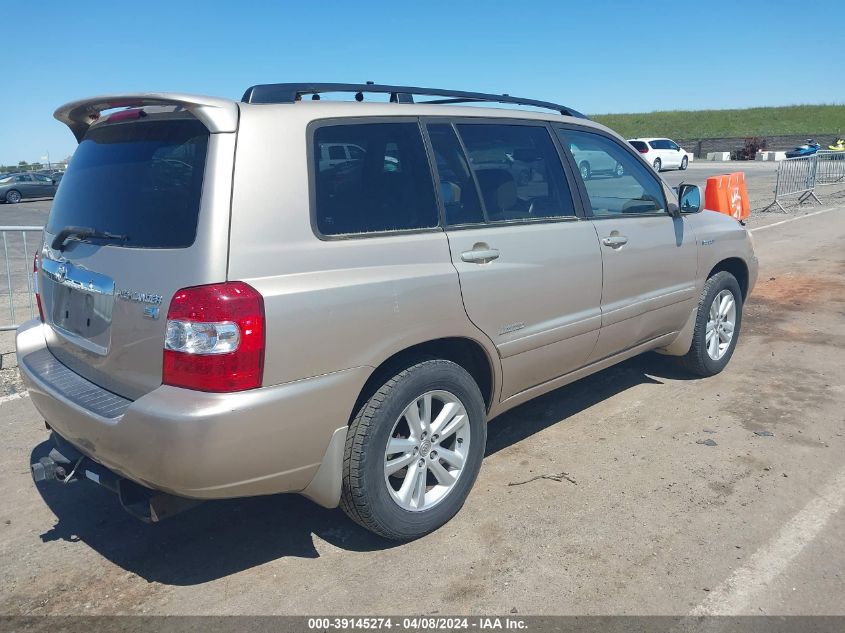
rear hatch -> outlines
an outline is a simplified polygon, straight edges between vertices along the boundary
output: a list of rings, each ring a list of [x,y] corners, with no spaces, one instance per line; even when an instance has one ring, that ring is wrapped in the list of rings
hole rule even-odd
[[[231,180],[235,133],[211,133],[204,123],[183,108],[165,106],[122,111],[87,128],[69,165],[51,209],[40,259],[38,277],[48,348],[58,360],[85,378],[119,395],[133,400],[161,385],[166,314],[171,299],[180,288],[224,281],[226,276]]]
[[[642,153],[648,153],[649,147],[646,142],[633,140],[628,142],[639,152]]]

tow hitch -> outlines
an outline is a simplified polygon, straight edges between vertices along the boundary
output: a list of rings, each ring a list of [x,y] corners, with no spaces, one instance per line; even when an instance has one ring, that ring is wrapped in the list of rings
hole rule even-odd
[[[53,431],[52,437],[56,445],[49,454],[31,465],[32,476],[35,482],[53,481],[65,484],[84,478],[116,493],[123,508],[132,515],[146,523],[154,523],[197,505],[201,501],[172,495],[143,486],[121,476],[79,452],[71,445]]]

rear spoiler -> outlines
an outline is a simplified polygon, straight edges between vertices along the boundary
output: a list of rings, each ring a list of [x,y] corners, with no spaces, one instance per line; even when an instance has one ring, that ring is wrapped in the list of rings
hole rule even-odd
[[[92,124],[98,120],[102,111],[124,107],[165,106],[179,106],[191,113],[207,127],[211,133],[236,132],[239,112],[237,103],[231,100],[177,93],[128,93],[126,94],[106,95],[70,102],[58,108],[54,113],[55,118],[68,126],[79,143]]]

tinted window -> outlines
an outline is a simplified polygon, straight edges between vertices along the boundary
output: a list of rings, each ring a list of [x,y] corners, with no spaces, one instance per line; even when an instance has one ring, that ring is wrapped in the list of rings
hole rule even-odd
[[[469,155],[469,160],[478,182],[488,219],[492,221],[568,216],[575,216],[572,199],[556,149],[545,127],[521,125],[481,124],[459,124],[457,128]]]
[[[15,178],[16,183],[17,182],[32,182],[32,177],[28,175],[20,175]]]
[[[476,186],[469,168],[468,163],[452,126],[447,124],[436,124],[427,126],[431,141],[437,168],[439,185],[445,209],[446,223],[452,225],[484,222],[484,218]]]
[[[209,131],[195,119],[156,119],[149,117],[129,123],[106,124],[92,128],[80,143],[66,172],[53,204],[46,230],[53,234],[68,226],[85,227],[127,236],[123,245],[132,247],[175,248],[190,246],[195,239]]]
[[[34,178],[38,181],[47,184],[52,184],[52,182],[51,178],[41,175],[35,175]]]
[[[679,147],[675,142],[671,141],[667,141],[669,148],[673,150],[677,150],[680,148]]]
[[[327,235],[430,228],[438,225],[439,220],[428,161],[418,126],[414,123],[380,123],[373,124],[321,126],[315,131],[314,140],[316,207],[316,223],[320,233]],[[358,147],[360,152],[353,153],[351,159],[338,164],[330,164],[319,159],[324,146],[337,144]]]
[[[655,149],[669,149],[669,145],[668,141],[660,139],[662,140],[655,140],[650,142],[651,146]]]
[[[329,158],[333,160],[342,159],[346,160],[346,155],[345,151],[343,147],[338,145],[328,147],[329,153]]]
[[[599,165],[601,169],[589,168],[589,178],[584,178],[584,182],[592,208],[593,214],[598,217],[612,215],[662,212],[665,208],[665,200],[661,185],[651,173],[650,169],[623,147],[611,139],[601,135],[573,130],[559,130],[560,134],[565,146],[569,147],[579,167],[587,160],[591,165]],[[585,171],[582,167],[580,171],[583,178]]]
[[[648,146],[645,142],[639,141],[629,141],[632,146],[639,151],[648,151]]]

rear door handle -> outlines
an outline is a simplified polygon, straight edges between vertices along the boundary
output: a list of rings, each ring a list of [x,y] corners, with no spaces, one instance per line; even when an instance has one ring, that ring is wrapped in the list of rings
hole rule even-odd
[[[486,248],[488,249],[482,249],[466,251],[461,254],[462,261],[470,263],[484,264],[489,262],[498,258],[500,254],[498,249]]]
[[[602,244],[609,247],[614,248],[618,248],[624,245],[628,242],[628,238],[624,236],[614,235],[615,236],[606,237],[602,239]]]

